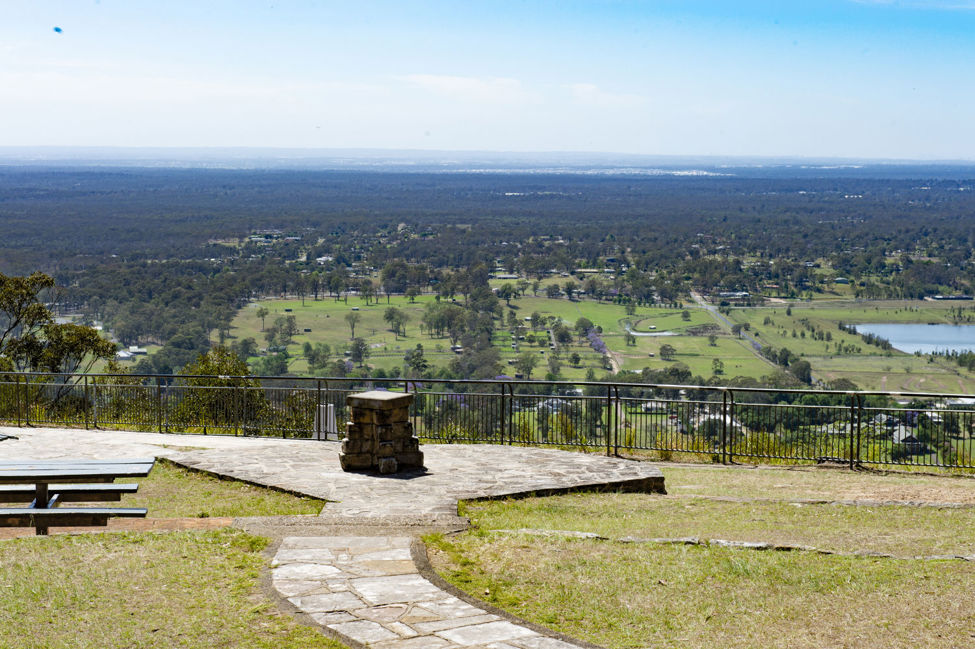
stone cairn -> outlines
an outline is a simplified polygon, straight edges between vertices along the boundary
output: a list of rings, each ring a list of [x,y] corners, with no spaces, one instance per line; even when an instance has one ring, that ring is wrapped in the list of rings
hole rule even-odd
[[[347,396],[347,405],[351,413],[351,421],[347,422],[346,437],[342,444],[340,458],[343,471],[369,470],[376,469],[383,474],[395,473],[401,466],[423,468],[423,454],[419,449],[419,439],[414,436],[412,424],[409,420],[409,409],[414,395],[381,391],[368,391]]]

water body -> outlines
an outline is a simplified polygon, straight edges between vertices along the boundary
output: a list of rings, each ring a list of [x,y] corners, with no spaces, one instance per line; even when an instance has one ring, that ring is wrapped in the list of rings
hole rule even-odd
[[[856,324],[856,332],[874,334],[890,341],[894,348],[912,354],[916,352],[927,353],[950,351],[975,351],[975,325],[923,324],[879,324]]]

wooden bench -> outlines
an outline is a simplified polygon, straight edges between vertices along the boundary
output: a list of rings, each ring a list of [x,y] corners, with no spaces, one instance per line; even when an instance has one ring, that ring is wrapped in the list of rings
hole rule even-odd
[[[57,494],[59,503],[78,502],[101,502],[120,501],[122,495],[136,493],[139,485],[135,483],[92,483],[90,484],[52,484],[48,486],[49,494]],[[35,499],[36,491],[34,485],[0,485],[0,503],[32,503]]]
[[[43,508],[20,507],[18,508],[0,508],[0,527],[35,527],[38,535],[46,534],[48,527],[69,527],[106,526],[109,518],[116,517],[147,517],[147,508],[111,508],[79,507],[65,508],[61,507]]]
[[[60,461],[40,460],[34,461],[0,462],[0,503],[29,503],[27,507],[0,507],[0,527],[34,527],[37,535],[46,535],[49,527],[104,526],[111,517],[146,517],[146,508],[74,507],[58,507],[62,503],[119,501],[124,493],[136,493],[139,485],[132,483],[114,484],[116,478],[147,476],[155,462],[154,457],[118,460],[80,460]]]

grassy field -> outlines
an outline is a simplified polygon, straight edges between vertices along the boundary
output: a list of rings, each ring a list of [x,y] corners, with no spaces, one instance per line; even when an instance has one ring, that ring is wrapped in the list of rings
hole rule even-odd
[[[453,358],[449,338],[435,338],[420,332],[419,326],[425,305],[434,300],[432,295],[419,296],[413,304],[401,295],[367,305],[359,298],[345,300],[272,300],[250,305],[239,312],[233,323],[231,333],[237,339],[252,337],[263,347],[262,321],[257,316],[257,306],[265,306],[270,312],[263,324],[272,326],[276,318],[294,315],[300,332],[288,349],[290,358],[289,371],[298,374],[309,374],[308,366],[300,348],[305,342],[329,344],[333,351],[333,358],[341,357],[351,338],[351,330],[344,317],[355,308],[362,319],[356,327],[356,336],[364,338],[371,348],[368,366],[387,370],[404,365],[403,356],[418,343],[424,345],[424,356],[434,365],[445,365]],[[677,361],[688,363],[695,373],[710,377],[712,359],[727,353],[726,372],[731,376],[740,373],[757,376],[768,373],[766,365],[728,338],[718,347],[708,347],[706,336],[688,335],[687,329],[716,324],[704,309],[688,306],[689,320],[683,320],[682,309],[641,307],[630,317],[623,305],[587,300],[576,301],[528,296],[511,300],[510,307],[522,322],[535,311],[546,318],[555,316],[572,326],[582,316],[603,329],[602,337],[621,365],[627,369],[660,368],[666,365],[656,352],[665,341],[678,349]],[[561,351],[563,379],[583,379],[589,367],[601,374],[605,371],[599,357],[585,341],[577,340]],[[511,346],[512,338],[505,328],[499,328],[494,343],[501,353],[503,362],[514,358],[523,350],[551,354],[544,331],[534,333],[535,346],[523,340],[515,350]],[[395,306],[409,315],[405,335],[396,336],[382,318],[387,306]],[[626,346],[624,320],[631,321],[636,332],[670,332],[678,335],[655,337],[638,337],[636,346]],[[578,352],[584,361],[577,367],[569,366],[568,357]],[[540,378],[548,369],[543,361],[532,378]],[[648,355],[655,350],[655,358]]]
[[[713,347],[706,336],[680,336],[646,337],[637,338],[636,346],[623,347],[617,351],[623,360],[623,369],[640,370],[645,367],[653,369],[662,369],[672,362],[678,362],[686,364],[693,374],[707,378],[713,374],[712,361],[718,357],[724,365],[724,377],[749,376],[758,378],[773,371],[774,367],[758,357],[741,341],[729,335],[719,335]],[[660,356],[660,347],[665,344],[671,345],[676,351],[673,361],[665,361]],[[649,357],[649,353],[653,353],[654,357]]]
[[[859,336],[839,330],[838,323],[891,322],[967,322],[975,317],[975,311],[967,303],[906,301],[860,302],[836,299],[748,308],[731,308],[730,321],[750,327],[747,332],[762,344],[785,349],[809,361],[817,380],[850,379],[862,389],[877,390],[975,393],[975,376],[946,360],[917,357],[868,345]],[[510,306],[521,323],[535,311],[545,317],[556,317],[571,325],[584,316],[603,329],[602,337],[611,353],[613,368],[639,371],[644,368],[661,369],[676,361],[687,365],[693,374],[708,379],[714,372],[713,359],[721,359],[724,377],[744,376],[758,378],[773,372],[777,367],[757,356],[747,341],[735,338],[701,308],[640,307],[629,317],[623,305],[585,300],[527,296],[511,300]],[[346,301],[273,300],[260,303],[271,311],[264,323],[270,327],[278,316],[295,315],[300,332],[289,349],[289,370],[296,374],[311,374],[300,349],[304,342],[330,344],[334,358],[342,358],[352,334],[344,316],[356,308],[361,320],[355,332],[372,347],[368,365],[388,371],[404,367],[403,355],[417,344],[423,344],[426,358],[433,366],[444,366],[454,358],[449,339],[419,333],[424,306],[435,298],[427,294],[410,303],[404,296],[367,304],[357,297]],[[545,331],[529,332],[527,341],[515,341],[506,329],[499,326],[494,342],[510,375],[516,371],[509,366],[521,351],[539,353],[540,363],[531,377],[542,378],[548,370],[547,360],[551,353]],[[591,368],[600,376],[607,371],[599,357],[584,340],[578,339],[561,350],[561,378],[580,381]],[[237,314],[231,334],[237,338],[253,337],[263,346],[261,323],[252,304]],[[396,336],[382,319],[387,306],[395,306],[409,315],[405,336]],[[626,322],[637,333],[673,334],[660,336],[636,336],[635,344],[626,344]],[[672,360],[661,359],[659,349],[666,343],[677,350]],[[573,352],[580,354],[581,364],[573,367],[568,361]],[[717,334],[716,344],[711,346],[706,333]],[[691,318],[683,319],[685,309]]]
[[[344,646],[280,613],[272,601],[261,594],[256,583],[268,560],[261,554],[269,540],[231,529],[190,532],[60,534],[0,541],[0,646],[11,649],[178,647],[190,649],[218,647],[339,649]],[[139,494],[123,497],[122,506],[147,506],[150,518],[317,514],[324,503],[229,480],[221,480],[159,461],[148,477],[139,480]]]
[[[433,564],[451,582],[518,615],[612,649],[647,647],[865,647],[972,646],[975,605],[968,594],[975,585],[975,565],[969,562],[913,559],[917,555],[970,554],[975,550],[975,510],[931,507],[814,505],[791,502],[801,498],[859,498],[877,500],[927,500],[936,503],[973,501],[972,479],[908,475],[892,476],[819,469],[782,469],[706,468],[663,466],[670,496],[631,494],[580,494],[513,501],[466,504],[476,528],[458,536],[428,538]],[[905,558],[824,555],[806,551],[772,552],[714,546],[681,546],[543,536],[516,531],[526,529],[595,532],[610,539],[696,536],[702,538],[804,545],[837,552],[882,552]],[[738,498],[745,502],[715,501],[714,496]]]
[[[947,360],[916,356],[867,344],[857,335],[838,329],[839,322],[850,324],[883,322],[898,323],[967,323],[975,314],[967,303],[913,301],[837,302],[804,303],[791,305],[789,314],[785,306],[732,309],[729,318],[732,322],[748,325],[750,333],[764,345],[770,345],[777,349],[786,348],[810,362],[816,378],[826,380],[845,378],[851,380],[862,389],[875,390],[975,393],[975,376]],[[962,311],[960,319],[956,310],[961,307]]]

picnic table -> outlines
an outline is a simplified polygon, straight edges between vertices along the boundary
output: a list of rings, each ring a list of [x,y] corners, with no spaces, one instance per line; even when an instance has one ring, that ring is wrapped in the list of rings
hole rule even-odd
[[[116,478],[146,477],[154,465],[155,457],[111,460],[37,460],[0,462],[0,503],[28,503],[27,507],[0,507],[0,527],[34,527],[37,535],[47,535],[49,527],[86,526],[105,526],[110,517],[145,517],[148,511],[144,508],[96,507],[60,507],[61,503],[82,503],[120,501],[122,494],[137,492],[138,483],[113,483]]]

